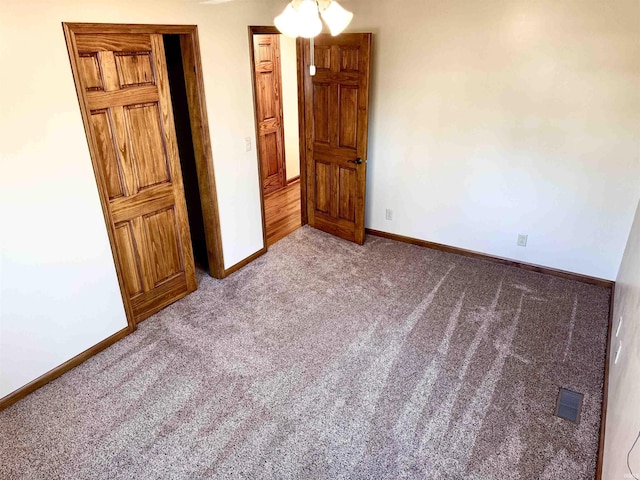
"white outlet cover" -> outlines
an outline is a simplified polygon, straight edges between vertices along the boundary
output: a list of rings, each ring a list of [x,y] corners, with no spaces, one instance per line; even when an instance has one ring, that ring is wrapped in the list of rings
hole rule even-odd
[[[523,234],[519,234],[518,236],[517,245],[519,246],[523,246],[523,247],[527,245],[528,235]]]

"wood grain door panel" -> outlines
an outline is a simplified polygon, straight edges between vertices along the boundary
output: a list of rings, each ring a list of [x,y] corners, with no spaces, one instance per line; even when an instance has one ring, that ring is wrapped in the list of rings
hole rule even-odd
[[[315,183],[314,187],[315,195],[315,207],[318,212],[330,214],[331,208],[333,176],[332,174],[333,168],[331,162],[325,162],[317,161],[315,165]]]
[[[358,86],[339,85],[338,88],[338,147],[342,149],[351,149],[357,156],[357,138],[358,124],[359,90]]]
[[[255,94],[258,131],[258,151],[260,163],[262,186],[264,194],[270,193],[282,188],[286,185],[286,178],[284,148],[284,131],[282,115],[282,100],[279,39],[279,35],[263,34],[255,34],[253,38]]]
[[[357,174],[356,168],[344,167],[338,166],[338,183],[337,187],[338,191],[336,196],[338,199],[338,213],[337,218],[351,222],[355,222],[356,218],[356,206]]]
[[[330,133],[331,117],[330,106],[332,85],[328,83],[314,83],[313,88],[314,143],[321,144],[330,145]]]
[[[107,193],[110,200],[122,197],[125,192],[122,169],[118,160],[109,111],[106,109],[91,111],[91,121],[97,144],[98,154],[101,159],[100,165],[106,182]]]
[[[258,113],[259,122],[266,122],[270,120],[274,122],[278,121],[277,115],[279,114],[276,102],[277,96],[274,87],[276,84],[275,71],[263,71],[259,70],[256,72],[257,80],[258,95],[260,99]]]
[[[155,287],[166,281],[178,273],[184,272],[184,264],[180,247],[178,229],[174,207],[171,207],[166,209],[148,214],[142,217],[145,231],[148,241],[152,282]]]
[[[162,36],[158,34],[76,34],[76,54],[79,65],[80,83],[85,91],[97,152],[93,152],[101,169],[109,202],[108,206],[115,231],[115,240],[124,284],[137,323],[196,288],[195,271],[169,92]]]
[[[309,51],[305,52],[305,79],[304,83],[305,101],[305,140],[307,147],[306,163],[307,175],[307,207],[308,221],[311,226],[360,244],[364,243],[364,229],[366,182],[366,172],[371,34],[343,34],[337,37],[322,35],[316,36],[314,49],[316,69],[316,75],[312,77],[307,73],[310,60]]]
[[[134,236],[132,230],[131,222],[123,222],[115,225],[116,239],[116,244],[121,257],[123,277],[126,289],[130,298],[132,298],[143,292],[142,287],[142,273],[140,265],[140,260],[134,240]]]
[[[101,71],[97,52],[91,52],[89,53],[83,53],[79,55],[78,62],[80,73],[83,79],[86,91],[104,91],[105,89],[103,81],[103,76]]]
[[[164,140],[165,136],[161,126],[159,102],[128,105],[124,107],[125,128],[127,133],[129,153],[132,164],[133,185],[135,194],[146,188],[162,183],[171,183],[171,178],[168,157]]]
[[[155,85],[155,77],[152,64],[150,51],[133,52],[129,51],[114,52],[115,64],[120,88],[147,86]]]

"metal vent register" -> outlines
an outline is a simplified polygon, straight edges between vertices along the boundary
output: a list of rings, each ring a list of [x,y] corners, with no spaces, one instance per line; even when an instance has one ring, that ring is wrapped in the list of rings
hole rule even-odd
[[[583,398],[583,394],[563,388],[561,388],[558,396],[555,415],[566,420],[576,423],[579,423],[581,409]]]

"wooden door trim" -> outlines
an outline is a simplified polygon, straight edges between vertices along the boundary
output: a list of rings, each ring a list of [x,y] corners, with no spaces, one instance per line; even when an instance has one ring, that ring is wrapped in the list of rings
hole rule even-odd
[[[301,168],[304,166],[305,173],[304,178],[304,185],[301,184],[301,197],[304,188],[304,205],[305,209],[304,216],[305,223],[309,224],[309,218],[313,212],[310,211],[312,206],[307,200],[308,194],[312,189],[310,183],[313,179],[309,177],[308,173],[313,160],[313,138],[312,134],[313,124],[313,118],[312,114],[313,104],[309,104],[306,92],[312,91],[312,77],[306,74],[307,65],[310,65],[311,43],[309,39],[299,38],[300,52],[301,53],[298,60],[300,100],[301,105],[299,111],[302,116],[300,136]]]
[[[234,273],[255,260],[267,252],[266,242],[264,247],[248,257],[233,265],[225,270],[225,277],[230,275]]]
[[[305,78],[304,59],[305,51],[309,50],[310,44],[309,39],[298,38],[296,42],[298,103],[299,144],[300,170],[299,180],[300,184],[301,226],[308,224],[307,200],[307,177],[306,154],[307,147],[306,132],[306,119],[305,115],[306,107],[305,88],[304,84]]]
[[[553,276],[596,286],[607,289],[611,289],[616,285],[614,281],[608,280],[601,278],[529,263],[466,249],[406,236],[373,229],[367,228],[365,230],[366,234],[423,247],[444,252],[482,260],[518,268],[529,271]]]
[[[126,327],[65,362],[18,389],[12,392],[0,399],[0,411],[12,405],[25,397],[29,394],[57,378],[118,341],[131,333],[130,327]]]
[[[601,409],[601,420],[599,436],[597,461],[596,466],[596,473],[595,480],[602,480],[603,476],[603,468],[605,441],[609,387],[611,344],[612,332],[614,320],[615,298],[616,283],[612,281],[611,290],[609,316],[609,320],[607,334],[607,342],[605,358],[605,365],[602,402]]]
[[[109,34],[172,34],[189,35],[193,33],[197,33],[197,25],[172,25],[150,24],[124,24],[102,23],[91,23],[63,22],[63,26],[75,34],[96,34],[100,33]]]
[[[180,33],[180,39],[190,120],[202,210],[210,274],[215,278],[220,279],[224,278],[225,274],[217,195],[217,191],[213,166],[213,157],[209,129],[199,42],[197,31],[197,26],[193,26],[190,33]]]
[[[80,84],[79,68],[75,57],[76,45],[76,34],[125,34],[129,33],[146,34],[175,34],[180,35],[184,66],[193,142],[196,153],[196,165],[201,202],[203,209],[203,220],[206,239],[210,273],[214,278],[224,278],[225,274],[218,209],[213,160],[204,92],[204,88],[197,25],[147,25],[125,24],[75,23],[63,22],[63,28],[87,140],[104,216],[126,314],[130,330],[135,330],[135,322],[131,303],[128,299],[120,266],[120,260],[115,245],[115,230],[108,206],[108,199],[105,180],[94,152],[98,151],[95,137],[90,126],[88,100]]]

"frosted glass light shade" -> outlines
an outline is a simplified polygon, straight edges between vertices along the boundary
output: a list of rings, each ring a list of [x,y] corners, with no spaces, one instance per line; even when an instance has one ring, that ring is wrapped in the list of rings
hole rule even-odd
[[[329,28],[333,37],[334,36],[338,35],[344,31],[351,21],[353,17],[353,13],[348,11],[339,5],[337,1],[333,0],[329,5],[322,13],[322,17]]]
[[[281,14],[274,19],[274,24],[281,33],[289,37],[295,38],[299,36],[300,32],[299,27],[298,13],[293,7],[292,3],[289,3]]]
[[[298,8],[298,33],[301,37],[310,38],[317,36],[322,31],[322,23],[320,19],[316,1],[312,0],[302,0]]]

